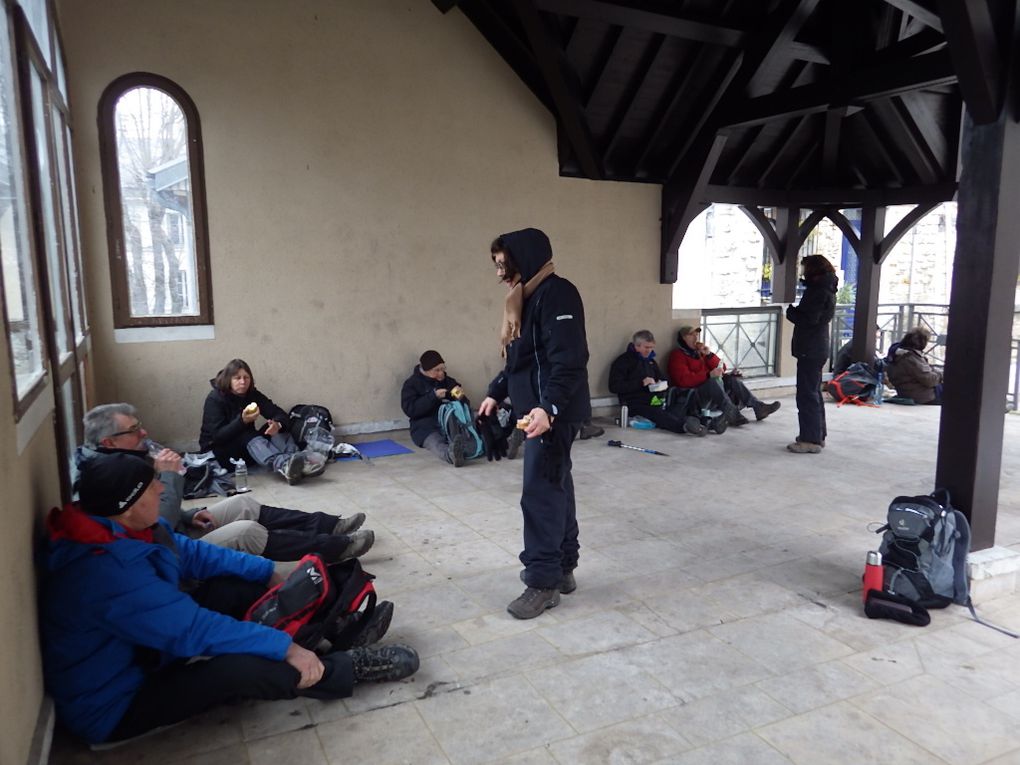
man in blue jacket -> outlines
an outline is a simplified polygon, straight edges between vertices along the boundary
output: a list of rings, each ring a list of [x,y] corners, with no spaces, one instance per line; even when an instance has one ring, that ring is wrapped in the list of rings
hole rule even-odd
[[[578,561],[579,542],[570,454],[571,446],[583,422],[591,416],[587,371],[588,353],[582,300],[574,284],[555,274],[549,239],[541,230],[527,229],[498,236],[489,249],[500,280],[508,286],[500,341],[506,360],[505,368],[492,382],[478,412],[493,416],[499,403],[509,394],[514,411],[524,415],[526,439],[521,505],[524,523],[524,548],[519,557],[525,568],[520,577],[527,587],[522,595],[509,604],[508,613],[519,619],[535,618],[560,603],[560,593],[571,593],[576,587],[573,571]]]
[[[251,604],[277,580],[270,560],[192,540],[174,532],[158,515],[162,485],[150,464],[127,453],[99,454],[83,470],[79,483],[80,502],[52,512],[47,520],[49,539],[41,618],[45,681],[61,721],[69,730],[93,744],[122,741],[183,720],[230,699],[279,699],[305,695],[323,699],[349,696],[356,681],[397,680],[416,672],[419,660],[413,650],[402,646],[366,647],[319,657],[294,643],[287,633],[240,619]],[[191,657],[210,657],[189,663]]]

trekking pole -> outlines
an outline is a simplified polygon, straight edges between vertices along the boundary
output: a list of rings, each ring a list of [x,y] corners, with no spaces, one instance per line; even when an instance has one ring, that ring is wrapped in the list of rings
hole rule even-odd
[[[634,450],[638,451],[643,453],[668,457],[669,455],[659,451],[625,444],[618,440],[609,440],[607,443],[608,446]]]

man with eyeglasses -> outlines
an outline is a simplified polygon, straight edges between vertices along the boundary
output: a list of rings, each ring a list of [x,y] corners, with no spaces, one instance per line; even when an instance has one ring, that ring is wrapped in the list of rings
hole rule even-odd
[[[427,350],[421,356],[411,375],[403,383],[401,393],[402,410],[409,420],[411,438],[418,447],[427,449],[445,462],[458,468],[464,465],[466,460],[464,435],[459,432],[447,435],[442,431],[438,417],[442,403],[457,400],[467,401],[460,383],[446,372],[446,363],[436,350]]]
[[[506,610],[517,619],[531,619],[560,604],[560,595],[576,590],[573,570],[577,566],[579,543],[570,455],[571,446],[583,422],[591,416],[587,369],[588,353],[582,300],[575,286],[555,273],[549,239],[541,230],[527,229],[502,235],[491,244],[490,254],[500,280],[508,286],[500,340],[506,362],[504,370],[491,382],[478,413],[493,416],[501,400],[509,396],[526,434],[521,501],[524,549],[519,556],[524,568],[520,575],[527,588]]]
[[[98,454],[126,453],[143,458],[152,464],[164,488],[160,498],[159,513],[174,530],[209,543],[278,561],[294,561],[311,552],[320,552],[329,563],[361,556],[369,550],[374,542],[374,531],[359,529],[367,518],[363,512],[345,518],[321,512],[308,512],[260,504],[250,493],[239,494],[198,510],[182,511],[183,483],[180,454],[152,443],[133,406],[124,402],[98,406],[89,411],[83,419],[85,444],[76,450],[75,460],[80,474],[84,474]]]

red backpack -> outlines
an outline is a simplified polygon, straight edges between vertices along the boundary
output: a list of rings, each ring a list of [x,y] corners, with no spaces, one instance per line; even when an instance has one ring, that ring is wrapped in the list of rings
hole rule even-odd
[[[312,650],[325,638],[331,642],[334,650],[342,650],[373,614],[377,599],[373,583],[374,575],[364,571],[356,558],[334,564],[327,564],[319,554],[313,553],[304,556],[284,582],[271,588],[247,610],[244,619],[287,632],[299,646]]]

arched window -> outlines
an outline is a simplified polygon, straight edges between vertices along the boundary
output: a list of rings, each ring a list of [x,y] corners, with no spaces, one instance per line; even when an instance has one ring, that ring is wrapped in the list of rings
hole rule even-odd
[[[186,92],[170,80],[154,74],[136,73],[120,77],[107,87],[100,101],[100,141],[115,323],[116,328],[152,326],[211,324],[213,319],[202,149],[198,112]]]

